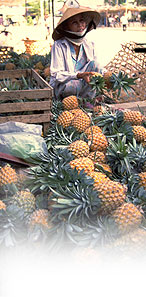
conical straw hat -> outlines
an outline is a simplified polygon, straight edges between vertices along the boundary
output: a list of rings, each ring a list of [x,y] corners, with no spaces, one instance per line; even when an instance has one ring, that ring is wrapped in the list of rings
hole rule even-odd
[[[74,16],[81,13],[87,15],[89,19],[89,22],[94,22],[95,26],[96,27],[97,27],[100,21],[100,14],[95,10],[93,10],[89,8],[68,8],[64,13],[53,32],[52,37],[55,41],[62,38],[64,36],[62,32],[59,32],[59,28],[61,27],[64,22],[73,16]],[[94,30],[94,26],[93,25],[90,29],[90,32],[93,28]]]

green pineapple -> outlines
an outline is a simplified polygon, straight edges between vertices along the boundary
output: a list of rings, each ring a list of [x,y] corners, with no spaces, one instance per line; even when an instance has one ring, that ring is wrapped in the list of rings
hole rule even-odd
[[[25,189],[25,190],[18,191],[12,198],[12,203],[23,209],[26,214],[29,214],[35,210],[35,204],[36,200],[34,195],[31,193],[29,189]]]

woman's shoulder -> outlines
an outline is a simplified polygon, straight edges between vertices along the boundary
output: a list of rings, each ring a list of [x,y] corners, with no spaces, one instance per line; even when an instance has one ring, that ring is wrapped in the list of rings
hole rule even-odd
[[[83,44],[86,46],[90,47],[94,47],[95,44],[94,41],[92,41],[86,38],[85,40],[84,38]]]

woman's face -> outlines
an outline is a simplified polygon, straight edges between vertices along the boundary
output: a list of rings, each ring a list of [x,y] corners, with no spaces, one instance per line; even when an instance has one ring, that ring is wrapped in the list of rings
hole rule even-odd
[[[76,15],[70,18],[67,22],[67,28],[69,31],[76,32],[81,32],[85,30],[86,26],[86,22],[82,15],[83,14],[79,14],[77,15]]]

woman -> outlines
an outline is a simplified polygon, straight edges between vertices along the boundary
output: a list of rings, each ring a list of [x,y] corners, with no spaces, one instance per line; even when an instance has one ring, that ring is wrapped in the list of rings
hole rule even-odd
[[[96,28],[100,20],[100,16],[98,12],[93,10],[82,8],[68,8],[60,20],[54,31],[52,35],[53,40],[55,41],[52,47],[51,52],[51,65],[50,69],[51,71],[50,84],[54,89],[54,94],[56,98],[61,99],[71,95],[75,95],[79,97],[91,98],[92,99],[95,95],[95,91],[92,90],[89,84],[92,72],[99,72],[100,70],[95,51],[93,42],[87,41],[85,37],[88,32]]]

